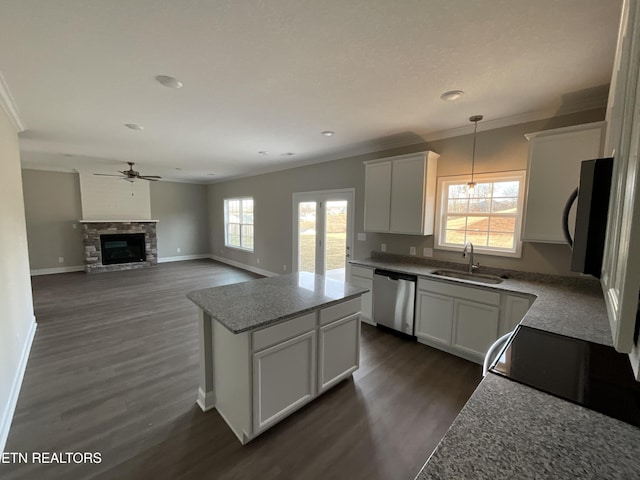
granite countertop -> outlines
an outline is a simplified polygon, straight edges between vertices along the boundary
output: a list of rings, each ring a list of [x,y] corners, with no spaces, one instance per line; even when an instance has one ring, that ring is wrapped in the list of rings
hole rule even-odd
[[[227,285],[188,292],[187,297],[213,318],[218,321],[234,334],[253,330],[296,317],[300,315],[358,297],[368,290],[322,276],[303,272]]]
[[[640,473],[640,460],[638,453],[640,442],[640,429],[604,415],[490,373],[479,385],[421,472],[415,480],[440,479],[623,479],[637,478]]]
[[[636,478],[640,475],[639,428],[508,379],[489,373],[479,385],[415,480],[468,478],[479,479],[512,478],[522,479]],[[487,285],[432,275],[433,270],[444,267],[461,269],[465,266],[445,264],[436,261],[417,264],[409,261],[378,257],[350,262],[357,265],[414,274],[423,277],[481,288],[533,295],[535,300],[521,324],[544,330],[611,346],[612,342],[602,291],[596,279],[577,277],[561,277],[482,268],[481,271],[511,277],[496,285]]]
[[[535,298],[532,306],[521,323],[528,326],[597,343],[613,346],[605,305],[599,281],[593,278],[583,277],[562,277],[507,270],[499,270],[481,267],[480,273],[489,273],[501,276],[508,276],[500,284],[490,285],[476,282],[433,275],[433,271],[444,268],[452,268],[463,271],[464,265],[434,261],[430,262],[416,263],[384,257],[376,257],[360,260],[351,260],[351,264],[412,274],[425,278],[454,284],[471,286],[483,289],[529,295]]]

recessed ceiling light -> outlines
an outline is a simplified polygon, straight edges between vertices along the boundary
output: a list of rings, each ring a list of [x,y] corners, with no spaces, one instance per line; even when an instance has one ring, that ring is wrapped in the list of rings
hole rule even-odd
[[[72,157],[75,155],[67,153],[63,153],[63,156],[66,157]]]
[[[440,97],[442,100],[449,101],[454,101],[460,99],[464,94],[464,92],[460,90],[451,90],[453,91],[448,91],[443,93]]]
[[[208,173],[209,176],[214,176],[217,174],[213,173]]]
[[[145,130],[143,129],[145,128],[141,125],[133,123],[128,123],[124,125],[124,126],[132,130],[139,131]]]
[[[330,131],[329,130],[321,132],[322,135],[329,137],[334,135],[335,133],[334,131]]]
[[[178,89],[183,87],[183,83],[176,79],[175,77],[163,75],[159,75],[154,78],[160,83],[160,84],[168,88]]]
[[[269,152],[267,151],[259,151],[257,152],[261,155],[269,155]]]
[[[179,171],[183,169],[182,168],[178,167],[177,167],[174,169]]]
[[[292,152],[284,152],[286,153],[282,153],[281,156],[292,156],[296,154]]]

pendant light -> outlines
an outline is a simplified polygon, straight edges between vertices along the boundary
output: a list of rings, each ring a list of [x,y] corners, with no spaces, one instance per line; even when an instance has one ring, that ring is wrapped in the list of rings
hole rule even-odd
[[[474,181],[475,159],[476,146],[477,128],[477,123],[483,119],[483,115],[474,115],[469,118],[470,122],[474,122],[473,145],[472,156],[472,160],[471,181],[467,183],[467,192],[468,196],[473,196],[475,190],[476,182]]]

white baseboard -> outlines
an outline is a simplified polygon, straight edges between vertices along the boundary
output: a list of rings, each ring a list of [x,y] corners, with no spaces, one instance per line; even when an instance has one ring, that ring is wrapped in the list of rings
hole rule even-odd
[[[275,273],[256,267],[248,265],[228,259],[214,255],[210,255],[209,258],[217,261],[249,271],[261,275],[268,277],[274,277],[279,275]]]
[[[10,392],[7,405],[0,420],[0,452],[3,452],[5,447],[14,414],[27,365],[31,348],[37,327],[35,317],[33,317],[33,321],[23,347],[22,353],[18,367]]]
[[[30,270],[31,277],[32,276],[47,275],[52,274],[67,273],[72,272],[85,271],[85,265],[77,265],[79,266],[56,267],[52,268],[38,269],[34,269]]]
[[[190,255],[177,256],[169,257],[164,257],[158,258],[158,263],[174,262],[179,261],[193,260],[204,259],[208,259],[212,257],[208,254],[192,254]]]

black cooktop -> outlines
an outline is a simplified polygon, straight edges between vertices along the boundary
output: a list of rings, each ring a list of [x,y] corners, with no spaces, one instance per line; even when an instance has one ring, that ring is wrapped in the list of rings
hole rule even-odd
[[[519,326],[503,353],[496,361],[490,371],[510,379],[631,424],[640,427],[640,383],[635,381],[628,356],[617,352],[614,348],[524,326]]]

